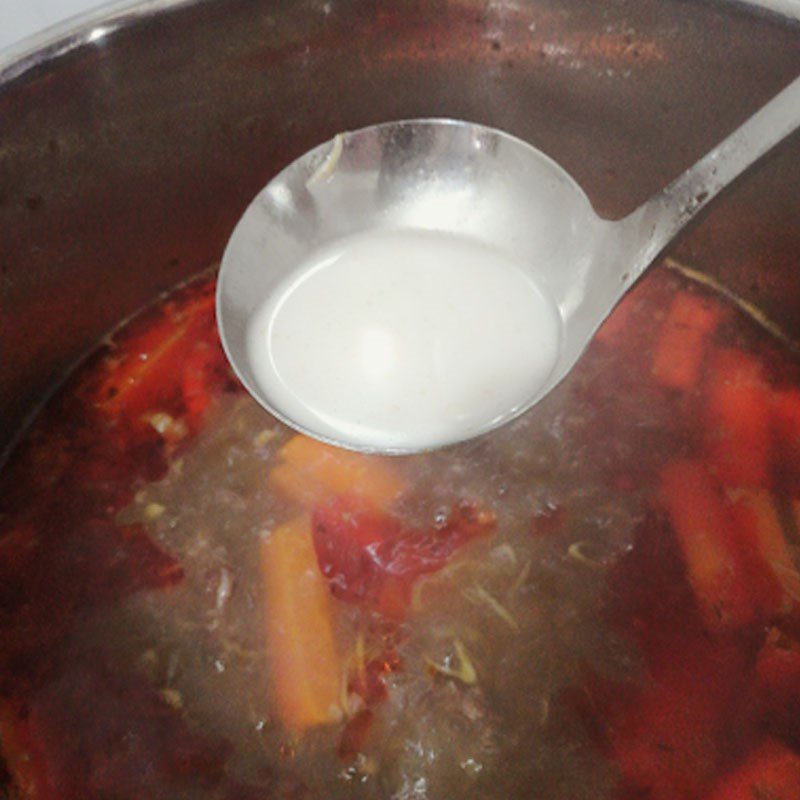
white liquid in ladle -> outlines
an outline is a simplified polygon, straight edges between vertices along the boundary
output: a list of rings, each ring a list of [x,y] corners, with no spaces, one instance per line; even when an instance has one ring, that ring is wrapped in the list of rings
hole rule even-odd
[[[278,287],[252,317],[247,334],[247,350],[253,377],[276,410],[317,434],[362,448],[407,450],[432,447],[466,439],[510,417],[535,397],[547,380],[558,357],[561,328],[559,313],[525,268],[487,245],[448,234],[406,230],[368,232],[340,240],[317,252]]]
[[[575,179],[544,154],[519,139],[487,126],[453,120],[400,120],[351,131],[308,152],[286,167],[254,198],[237,225],[223,255],[217,291],[218,326],[225,350],[246,387],[263,406],[306,432],[355,449],[410,452],[468,439],[516,416],[542,398],[568,374],[609,312],[669,241],[731,181],[800,125],[800,80],[796,79],[698,162],[622,220],[600,219]],[[360,231],[316,254],[309,246]],[[432,225],[442,233],[421,232]]]

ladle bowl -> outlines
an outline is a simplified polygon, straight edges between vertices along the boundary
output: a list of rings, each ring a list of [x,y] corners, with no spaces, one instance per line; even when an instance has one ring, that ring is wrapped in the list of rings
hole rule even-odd
[[[223,257],[218,283],[217,312],[221,340],[234,369],[249,392],[273,415],[306,434],[350,449],[375,450],[360,443],[338,440],[297,423],[256,381],[247,348],[248,324],[263,300],[317,250],[343,237],[374,230],[418,230],[442,232],[491,246],[526,268],[558,307],[563,335],[557,361],[545,384],[529,400],[463,438],[485,433],[528,410],[564,379],[612,308],[681,229],[728,184],[800,125],[800,78],[796,80],[686,172],[628,216],[616,222],[599,218],[579,184],[548,156],[517,138],[486,126],[445,119],[409,120],[385,123],[342,134],[303,155],[278,174],[253,200],[234,230]],[[423,448],[392,448],[382,452],[405,453]]]

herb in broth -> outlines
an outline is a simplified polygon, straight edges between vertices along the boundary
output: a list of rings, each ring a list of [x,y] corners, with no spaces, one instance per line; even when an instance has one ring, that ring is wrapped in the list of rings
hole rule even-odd
[[[800,798],[800,577],[796,552],[800,517],[800,375],[785,348],[716,294],[664,269],[652,272],[617,309],[570,378],[537,408],[488,437],[430,454],[390,460],[337,450],[288,431],[246,396],[229,371],[215,334],[212,278],[201,279],[130,322],[74,376],[35,423],[0,477],[0,747],[17,796],[39,800],[79,798],[488,798]]]

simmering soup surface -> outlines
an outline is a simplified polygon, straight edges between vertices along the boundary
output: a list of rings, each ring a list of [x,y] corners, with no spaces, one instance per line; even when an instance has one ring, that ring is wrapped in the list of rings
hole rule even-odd
[[[431,454],[393,459],[364,456],[320,445],[279,425],[245,395],[228,370],[214,331],[214,278],[199,279],[122,328],[72,376],[15,449],[0,478],[0,747],[18,797],[40,800],[103,798],[372,798],[386,800],[645,798],[797,800],[800,796],[800,577],[797,554],[800,519],[800,372],[788,346],[767,335],[736,307],[663,267],[651,273],[612,315],[570,378],[534,410],[488,436]]]

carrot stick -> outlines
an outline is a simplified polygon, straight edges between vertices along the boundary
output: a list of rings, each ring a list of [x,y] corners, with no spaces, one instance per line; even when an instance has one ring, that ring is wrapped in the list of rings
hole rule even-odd
[[[307,507],[337,494],[357,495],[378,508],[387,508],[404,490],[404,482],[385,460],[379,457],[363,455],[327,445],[299,434],[290,440],[280,449],[278,456],[284,462],[272,470],[269,481],[288,498],[301,506]]]
[[[338,721],[342,717],[339,702],[343,667],[338,659],[335,645],[330,594],[327,583],[319,569],[313,543],[309,518],[301,517],[279,526],[262,540],[260,558],[265,590],[268,655],[273,695],[279,718],[289,730],[299,733],[309,728]]]
[[[693,388],[697,381],[705,354],[707,339],[718,325],[722,315],[721,307],[712,300],[686,292],[679,292],[673,300],[661,329],[655,348],[652,366],[652,373],[656,381],[665,387],[682,391],[687,391]]]
[[[765,487],[769,482],[770,450],[770,394],[762,376],[760,363],[754,358],[738,350],[719,350],[713,357],[710,370],[706,412],[706,446],[710,462],[723,485],[730,487]]]
[[[690,583],[706,626],[713,631],[729,630],[749,623],[753,617],[752,604],[742,580],[742,566],[733,545],[730,519],[721,494],[705,467],[696,461],[673,461],[663,469],[660,478],[660,498],[669,515],[675,535],[683,555]]]
[[[764,615],[769,618],[788,613],[800,604],[800,576],[796,567],[771,495],[765,491],[740,490],[733,507],[734,518],[743,545],[752,555],[756,562],[754,566],[758,572],[752,579],[756,603]]]
[[[309,477],[308,473],[289,464],[283,463],[276,466],[270,471],[268,480],[271,487],[282,496],[293,503],[306,509],[310,509],[323,502],[329,495],[321,483]]]

